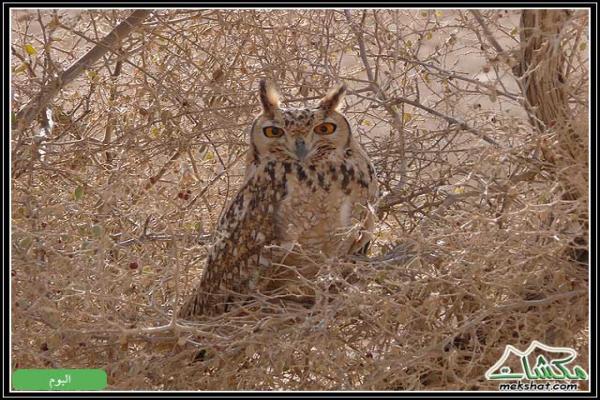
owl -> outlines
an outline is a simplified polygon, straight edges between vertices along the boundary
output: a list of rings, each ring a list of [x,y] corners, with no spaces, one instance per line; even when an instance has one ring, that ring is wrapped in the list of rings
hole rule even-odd
[[[266,298],[301,298],[315,296],[308,284],[317,277],[324,261],[356,254],[365,254],[372,237],[374,222],[374,205],[378,197],[378,188],[374,166],[365,151],[354,136],[349,121],[337,110],[347,89],[344,84],[337,85],[311,108],[284,108],[280,106],[279,95],[271,81],[260,80],[259,91],[262,113],[255,118],[249,130],[249,146],[244,183],[222,213],[217,225],[201,279],[179,311],[179,317],[185,319],[197,319],[201,316],[215,316],[223,313],[252,296]]]

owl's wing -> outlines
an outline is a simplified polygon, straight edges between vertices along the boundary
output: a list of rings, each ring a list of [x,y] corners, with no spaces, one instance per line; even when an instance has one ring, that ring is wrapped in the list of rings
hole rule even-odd
[[[281,191],[286,189],[284,185],[277,184],[275,179],[267,174],[255,174],[249,177],[221,217],[215,233],[214,243],[209,252],[205,268],[200,282],[181,308],[178,317],[189,320],[202,315],[217,315],[227,311],[231,303],[248,292],[254,285],[259,273],[259,262],[265,245],[272,243],[274,235],[273,223],[276,203],[282,196]]]
[[[355,193],[360,193],[360,199],[356,199],[357,203],[361,204],[362,206],[358,213],[357,217],[361,222],[360,231],[350,250],[350,254],[366,255],[371,242],[373,238],[373,231],[375,226],[376,216],[375,208],[379,197],[379,189],[374,167],[367,154],[360,146],[357,155],[359,170],[359,179]]]

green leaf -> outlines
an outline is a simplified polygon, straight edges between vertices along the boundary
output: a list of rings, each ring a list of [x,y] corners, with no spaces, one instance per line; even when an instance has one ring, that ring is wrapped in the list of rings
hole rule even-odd
[[[26,236],[19,241],[19,244],[22,249],[26,251],[31,247],[32,243],[32,239],[30,236]]]
[[[17,121],[16,117],[16,113],[15,112],[11,112],[11,123],[12,125],[16,125]]]
[[[79,200],[83,197],[84,193],[84,189],[83,186],[78,186],[75,190],[73,196],[75,200]]]
[[[98,224],[96,224],[92,226],[92,233],[94,237],[98,238],[102,236],[104,232],[104,230],[102,226]]]
[[[26,44],[24,47],[25,50],[28,55],[32,56],[36,54],[37,54],[37,50],[30,44]]]
[[[151,275],[154,274],[152,267],[148,265],[146,265],[142,267],[142,274],[147,274]]]
[[[151,138],[156,139],[159,137],[160,133],[160,131],[158,127],[153,127],[150,132],[150,134]]]
[[[24,63],[18,66],[19,67],[14,68],[13,72],[16,74],[19,74],[27,70],[27,64]]]
[[[86,74],[89,80],[92,81],[97,81],[98,79],[97,80],[98,75],[96,71],[90,70],[86,70]]]

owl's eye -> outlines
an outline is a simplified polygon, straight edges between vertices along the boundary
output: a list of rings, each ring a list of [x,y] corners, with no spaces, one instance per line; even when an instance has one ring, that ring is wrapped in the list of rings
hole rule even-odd
[[[328,135],[333,133],[336,129],[336,125],[332,123],[322,123],[314,128],[314,132],[320,135]]]
[[[284,134],[284,130],[278,127],[272,126],[268,126],[270,127],[264,127],[263,130],[264,135],[270,138],[276,138],[280,137]]]

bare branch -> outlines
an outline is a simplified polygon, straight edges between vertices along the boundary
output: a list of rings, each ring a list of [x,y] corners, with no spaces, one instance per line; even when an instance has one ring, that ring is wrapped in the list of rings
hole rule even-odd
[[[16,117],[17,124],[15,129],[20,130],[26,129],[37,117],[41,110],[45,109],[52,100],[60,91],[63,87],[67,85],[99,59],[108,51],[116,51],[119,42],[143,22],[143,20],[153,11],[144,9],[134,11],[127,19],[122,22],[105,37],[99,44],[95,46],[56,78],[51,81],[41,88],[40,93],[34,98],[29,101],[22,109],[17,112]]]
[[[504,50],[498,42],[490,31],[484,19],[479,10],[472,9],[468,10],[471,12],[481,27],[488,41],[489,41],[499,54],[504,53]]]

